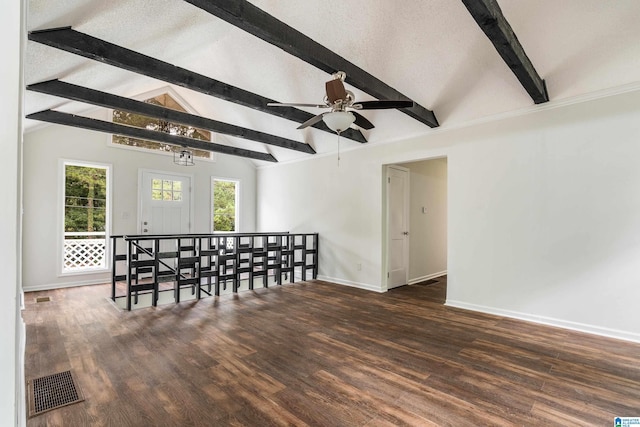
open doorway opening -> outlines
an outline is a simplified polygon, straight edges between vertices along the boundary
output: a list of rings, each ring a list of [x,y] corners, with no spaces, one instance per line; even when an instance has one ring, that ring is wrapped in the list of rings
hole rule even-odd
[[[447,247],[447,182],[448,178],[447,157],[398,164],[387,168],[391,169],[398,166],[407,171],[408,197],[404,208],[407,212],[406,239],[407,254],[398,254],[400,245],[394,242],[392,234],[394,228],[392,210],[401,209],[396,206],[401,199],[394,191],[401,191],[399,186],[387,186],[387,263],[388,289],[398,286],[397,281],[391,281],[392,266],[397,258],[406,257],[408,266],[406,280],[404,284],[412,285],[416,284],[442,286],[446,287],[448,270]]]

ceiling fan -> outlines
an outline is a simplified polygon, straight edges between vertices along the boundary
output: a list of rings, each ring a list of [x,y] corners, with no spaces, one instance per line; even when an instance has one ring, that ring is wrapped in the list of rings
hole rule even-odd
[[[267,106],[282,107],[306,107],[327,108],[332,110],[315,116],[300,125],[297,129],[302,129],[315,124],[322,120],[331,129],[339,134],[345,130],[352,124],[368,130],[374,128],[374,124],[356,111],[362,110],[385,109],[408,108],[413,107],[413,101],[403,100],[380,100],[356,102],[354,95],[351,91],[345,89],[343,82],[346,80],[346,72],[340,71],[333,74],[333,79],[325,83],[326,94],[323,100],[324,104],[290,103],[268,103]]]

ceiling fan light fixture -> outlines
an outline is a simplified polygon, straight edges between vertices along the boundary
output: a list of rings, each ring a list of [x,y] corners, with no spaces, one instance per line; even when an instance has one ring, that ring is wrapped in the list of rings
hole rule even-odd
[[[354,123],[356,117],[350,112],[339,111],[337,112],[333,112],[327,113],[323,115],[322,119],[329,128],[338,134],[349,128],[350,125]]]

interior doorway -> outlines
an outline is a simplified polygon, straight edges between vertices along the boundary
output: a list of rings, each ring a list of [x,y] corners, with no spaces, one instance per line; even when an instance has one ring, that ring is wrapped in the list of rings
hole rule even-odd
[[[448,272],[447,228],[448,182],[448,161],[445,157],[386,166],[386,213],[384,226],[386,227],[386,266],[385,277],[388,289],[403,285],[424,284],[436,278],[446,279]],[[399,203],[400,185],[392,185],[389,175],[400,169],[407,171],[408,194],[406,203],[407,221],[404,231],[409,232],[406,236],[406,248],[401,249],[398,239],[394,241],[395,228],[399,218],[394,217],[394,206]],[[398,277],[392,277],[394,267],[402,258],[406,258],[407,264],[406,280],[399,284]]]

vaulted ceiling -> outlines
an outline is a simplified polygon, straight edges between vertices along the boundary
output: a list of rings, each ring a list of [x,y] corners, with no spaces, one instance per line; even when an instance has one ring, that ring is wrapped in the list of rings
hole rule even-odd
[[[320,122],[317,127],[296,130],[300,123],[324,111],[314,108],[267,108],[266,102],[323,103],[324,84],[335,70],[347,71],[346,85],[359,102],[384,98],[414,100],[414,108],[399,110],[368,110],[360,113],[376,125],[371,131],[355,127],[342,135],[342,149],[390,142],[433,132],[433,128],[456,126],[513,111],[530,109],[537,103],[567,101],[598,95],[611,88],[633,87],[640,82],[640,4],[635,0],[534,0],[428,0],[348,0],[250,0],[32,0],[28,2],[27,24],[30,34],[25,56],[25,83],[31,87],[25,94],[26,127],[28,132],[45,122],[62,122],[100,131],[119,132],[112,124],[88,118],[107,107],[142,108],[139,95],[170,85],[197,113],[176,118],[218,133],[216,151],[249,157],[259,165],[274,161],[289,161],[335,151],[337,137]],[[170,112],[150,111],[164,118]]]

